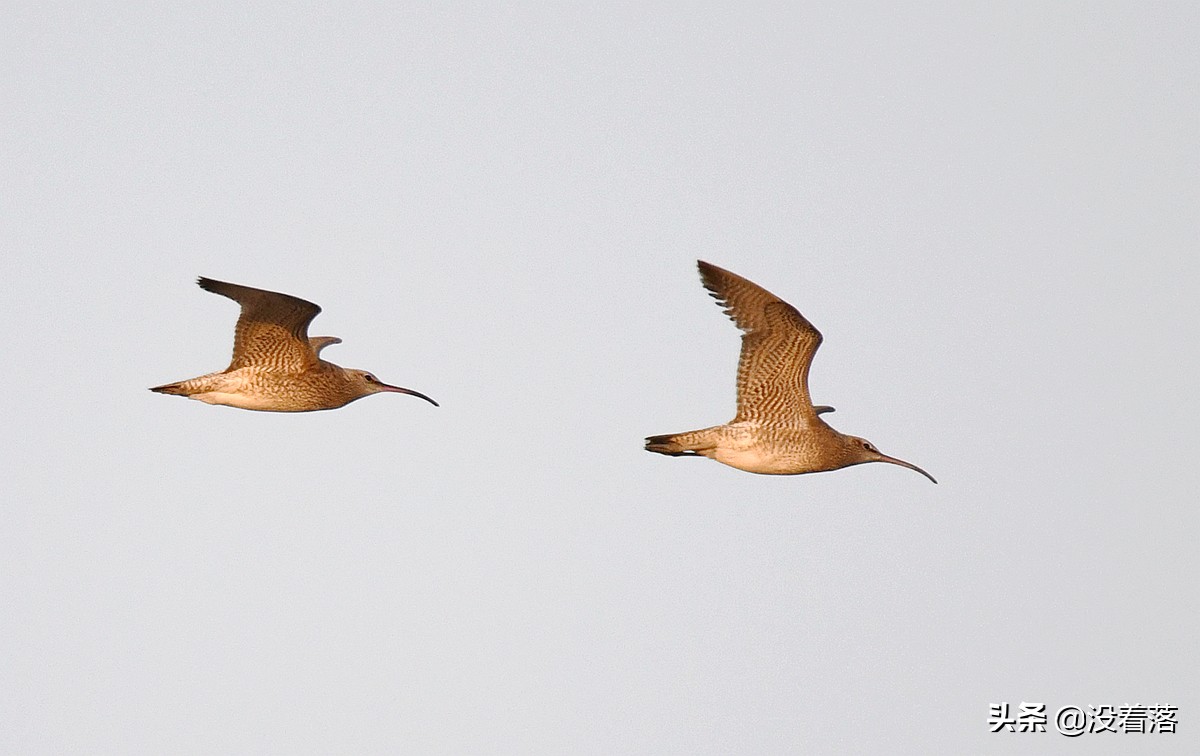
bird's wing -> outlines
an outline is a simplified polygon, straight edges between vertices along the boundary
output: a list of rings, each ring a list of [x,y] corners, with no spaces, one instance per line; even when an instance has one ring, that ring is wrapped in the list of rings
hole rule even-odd
[[[248,367],[281,372],[303,372],[317,363],[316,351],[306,335],[309,322],[322,310],[316,304],[288,295],[200,277],[197,282],[203,289],[232,299],[241,305],[241,313],[236,325],[233,357],[227,371]]]
[[[699,266],[703,284],[740,329],[744,332],[737,379],[738,397],[735,421],[813,424],[818,420],[808,391],[808,374],[812,359],[822,340],[822,334],[793,307],[753,282],[701,260]]]
[[[342,338],[331,336],[314,336],[309,338],[309,342],[315,353],[318,357],[322,349],[331,345],[342,343]]]

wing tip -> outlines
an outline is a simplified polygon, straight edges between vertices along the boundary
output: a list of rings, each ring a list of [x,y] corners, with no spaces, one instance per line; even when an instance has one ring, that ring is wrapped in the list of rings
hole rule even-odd
[[[701,277],[706,287],[709,286],[709,282],[715,277],[724,274],[729,274],[729,271],[703,260],[697,260],[697,267]]]
[[[226,296],[230,296],[227,292],[230,284],[203,276],[199,276],[196,280],[197,285],[206,291]]]
[[[232,283],[209,278],[204,276],[198,276],[196,285],[205,290],[229,298],[241,304],[245,304],[244,300],[266,298],[292,302],[310,310],[313,318],[323,310],[320,306],[305,299],[289,294]]]
[[[726,305],[726,298],[719,283],[719,277],[723,275],[729,275],[729,272],[717,266],[702,260],[697,260],[697,267],[699,271],[702,284],[709,294],[722,305]]]

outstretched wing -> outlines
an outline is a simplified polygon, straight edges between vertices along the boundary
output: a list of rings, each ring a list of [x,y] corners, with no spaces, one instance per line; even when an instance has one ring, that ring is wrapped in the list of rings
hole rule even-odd
[[[793,307],[753,282],[701,260],[698,264],[703,284],[724,308],[725,312],[744,333],[737,377],[738,400],[735,421],[811,424],[818,421],[808,390],[808,372],[814,355],[822,340],[822,334]]]
[[[308,324],[322,310],[316,304],[288,295],[200,277],[197,282],[203,289],[232,299],[241,305],[241,313],[235,328],[235,340],[232,360],[226,372],[246,367],[283,372],[302,372],[317,364],[316,351],[307,336]]]
[[[342,339],[338,337],[328,336],[314,336],[309,338],[309,342],[315,354],[319,356],[321,350],[330,345],[342,343]]]

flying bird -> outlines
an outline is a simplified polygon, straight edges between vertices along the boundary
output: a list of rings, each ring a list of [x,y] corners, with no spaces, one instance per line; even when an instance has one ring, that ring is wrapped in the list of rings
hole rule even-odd
[[[197,280],[200,287],[238,302],[242,309],[236,325],[232,362],[225,370],[149,389],[156,392],[187,397],[211,404],[219,404],[257,411],[296,412],[335,409],[371,394],[391,392],[416,396],[437,406],[437,402],[422,393],[384,383],[368,371],[345,368],[318,358],[322,349],[341,342],[340,338],[330,336],[310,337],[306,334],[310,323],[322,308],[297,297],[201,277]]]
[[[819,416],[834,411],[832,407],[811,404],[807,378],[813,357],[823,337],[795,308],[749,280],[704,261],[698,262],[702,283],[743,333],[737,377],[737,409],[735,418],[726,424],[695,431],[647,437],[645,449],[670,456],[704,456],[738,469],[754,473],[784,475],[828,471],[869,462],[883,462],[909,468],[936,482],[930,474],[913,464],[884,454],[866,439],[839,433]]]

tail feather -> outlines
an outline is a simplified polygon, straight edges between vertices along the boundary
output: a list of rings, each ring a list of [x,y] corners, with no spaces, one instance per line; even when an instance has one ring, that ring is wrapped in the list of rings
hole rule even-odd
[[[680,456],[685,455],[689,452],[675,442],[673,435],[668,434],[664,435],[653,436],[645,438],[645,449],[649,451],[672,456]]]
[[[710,444],[703,443],[703,439],[698,437],[697,432],[686,432],[688,433],[658,435],[645,438],[645,450],[653,452],[673,456],[703,455],[712,448]]]
[[[186,396],[188,392],[183,387],[183,382],[177,382],[150,388],[150,390],[154,392],[172,395],[182,395]]]

